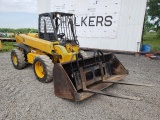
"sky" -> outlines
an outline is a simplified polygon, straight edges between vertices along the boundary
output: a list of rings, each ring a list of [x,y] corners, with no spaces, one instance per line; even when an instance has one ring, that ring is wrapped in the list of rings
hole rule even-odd
[[[37,0],[0,0],[0,28],[38,28],[38,21],[37,4]]]

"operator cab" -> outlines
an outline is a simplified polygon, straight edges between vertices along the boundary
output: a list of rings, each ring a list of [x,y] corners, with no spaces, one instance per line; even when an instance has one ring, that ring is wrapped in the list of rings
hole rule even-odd
[[[79,45],[79,43],[76,37],[75,31],[76,32],[75,28],[75,24],[73,22],[75,18],[74,14],[65,13],[57,12],[52,12],[50,13],[44,13],[39,15],[39,31],[38,33],[40,38],[43,39],[50,41],[59,41],[60,44],[64,46],[65,46],[66,43],[69,43],[73,45]]]

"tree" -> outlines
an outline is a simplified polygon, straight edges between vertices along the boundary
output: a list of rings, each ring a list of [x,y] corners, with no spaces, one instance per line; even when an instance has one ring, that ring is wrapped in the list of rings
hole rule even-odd
[[[146,13],[145,19],[144,23],[145,21],[144,26],[144,33],[148,32],[150,30],[154,30],[155,28],[154,29],[154,24],[150,23],[148,19],[148,14]]]
[[[158,32],[160,29],[160,0],[149,0],[148,5],[148,9],[147,11],[148,15],[152,18],[150,19],[154,21],[154,23],[155,27],[156,25],[156,31]]]

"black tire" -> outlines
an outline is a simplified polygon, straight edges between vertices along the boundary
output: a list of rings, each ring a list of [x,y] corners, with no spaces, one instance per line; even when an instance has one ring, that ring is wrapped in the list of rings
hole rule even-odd
[[[14,68],[19,69],[23,69],[24,68],[26,64],[24,52],[18,49],[13,49],[11,52],[11,60],[14,67]]]
[[[53,65],[52,61],[48,56],[44,55],[40,55],[38,56],[34,59],[33,66],[34,72],[36,77],[40,82],[47,83],[52,81],[53,79],[53,71],[54,63]]]

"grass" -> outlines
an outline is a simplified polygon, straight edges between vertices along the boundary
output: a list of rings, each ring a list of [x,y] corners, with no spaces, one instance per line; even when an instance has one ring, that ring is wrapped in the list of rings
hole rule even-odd
[[[2,42],[2,50],[0,51],[5,52],[11,51],[14,47],[13,46],[14,43],[15,45],[15,42],[14,42]]]
[[[143,36],[144,42],[143,40],[143,44],[147,44],[151,45],[151,51],[160,51],[160,37],[157,36],[157,33],[147,33]]]

